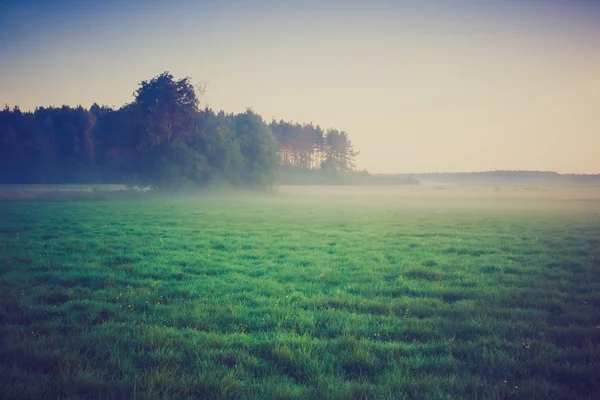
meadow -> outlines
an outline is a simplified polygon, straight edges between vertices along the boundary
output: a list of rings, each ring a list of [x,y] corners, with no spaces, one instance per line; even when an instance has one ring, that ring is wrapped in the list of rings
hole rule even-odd
[[[80,398],[329,399],[600,399],[600,188],[423,186],[395,188],[279,188],[278,193],[263,195],[235,194],[102,200],[0,201],[0,399]]]

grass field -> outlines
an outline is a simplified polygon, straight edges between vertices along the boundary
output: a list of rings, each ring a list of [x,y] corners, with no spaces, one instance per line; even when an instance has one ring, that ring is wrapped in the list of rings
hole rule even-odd
[[[0,203],[0,398],[139,398],[358,399],[362,398],[403,399],[600,399],[600,191],[596,188],[504,188],[420,187],[375,189],[281,188],[279,195],[189,197],[115,201],[16,201]]]

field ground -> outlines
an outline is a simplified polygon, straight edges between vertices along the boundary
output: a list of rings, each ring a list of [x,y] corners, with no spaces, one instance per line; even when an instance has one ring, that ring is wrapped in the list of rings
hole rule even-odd
[[[85,194],[95,194],[127,190],[127,186],[123,185],[101,184],[92,185],[78,184],[49,185],[35,184],[18,185],[13,184],[11,185],[0,185],[0,201],[38,200],[45,200],[61,198],[68,200],[69,196]]]
[[[264,196],[211,196],[112,201],[16,201],[0,203],[0,399],[67,398],[205,398],[300,399],[307,398],[514,399],[600,399],[600,188],[456,187],[424,186],[395,188],[279,188],[279,194]]]

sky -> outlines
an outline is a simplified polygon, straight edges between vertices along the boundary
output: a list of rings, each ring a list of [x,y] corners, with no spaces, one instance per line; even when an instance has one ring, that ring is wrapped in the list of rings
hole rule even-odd
[[[357,165],[374,173],[463,172],[501,169],[551,170],[563,173],[600,173],[600,0],[456,0],[286,1],[264,0],[226,1],[174,0],[168,1],[0,0],[0,104],[19,105],[22,110],[33,110],[36,106],[101,104],[118,107],[131,101],[138,84],[165,71],[208,86],[201,105],[229,112],[243,112],[248,106],[269,121],[273,118],[345,130],[359,152]]]

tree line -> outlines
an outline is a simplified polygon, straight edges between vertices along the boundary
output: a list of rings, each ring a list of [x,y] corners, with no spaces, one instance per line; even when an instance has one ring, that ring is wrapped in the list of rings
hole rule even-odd
[[[358,153],[355,149],[346,132],[331,128],[325,131],[318,125],[293,123],[286,122],[282,120],[278,122],[274,120],[269,125],[280,146],[279,161],[282,167],[308,170],[313,169],[330,169],[348,172],[353,171],[356,167],[354,160]]]
[[[411,174],[408,176],[424,181],[429,181],[441,183],[476,185],[551,185],[600,185],[600,174],[562,174],[552,171],[503,170],[496,170],[494,171],[468,172]]]
[[[119,108],[113,108],[94,104],[88,109],[81,106],[39,107],[31,112],[22,112],[17,105],[11,109],[7,105],[0,113],[0,183],[120,183],[160,187],[195,187],[220,182],[234,185],[257,186],[271,185],[276,181],[280,170],[349,172],[355,168],[354,160],[357,153],[346,132],[333,129],[324,130],[318,126],[280,121],[265,122],[262,117],[251,110],[236,114],[198,107],[203,88],[193,86],[189,78],[176,79],[167,71],[149,80],[142,81],[135,92],[133,101]]]

